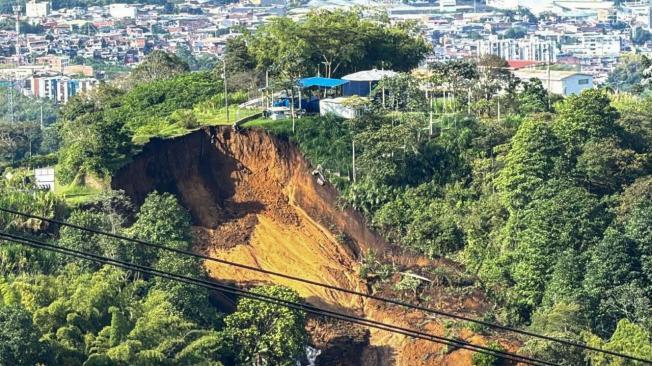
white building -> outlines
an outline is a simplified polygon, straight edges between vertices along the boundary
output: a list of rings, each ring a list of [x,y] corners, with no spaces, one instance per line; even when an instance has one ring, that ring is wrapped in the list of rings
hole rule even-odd
[[[574,42],[570,44],[563,44],[561,47],[562,52],[581,56],[596,57],[616,57],[620,55],[622,50],[622,37],[617,34],[585,33],[582,33],[572,37],[574,38]]]
[[[515,9],[521,6],[522,6],[523,1],[521,0],[486,0],[486,5],[489,7],[499,9]]]
[[[111,17],[116,18],[136,18],[138,12],[136,7],[131,5],[125,4],[113,4],[109,6],[109,13]]]
[[[523,39],[499,39],[494,35],[487,40],[479,40],[477,46],[477,55],[481,56],[490,54],[499,56],[506,60],[521,60],[545,62],[555,62],[557,57],[556,42],[549,40],[540,40],[535,38]]]
[[[577,94],[586,89],[589,89],[594,87],[592,75],[580,72],[566,71],[552,71],[548,72],[547,70],[519,70],[514,72],[515,76],[524,81],[526,81],[534,78],[540,80],[545,88],[551,93],[565,96]]]
[[[32,96],[42,98],[47,98],[53,101],[61,103],[66,103],[72,97],[78,94],[88,92],[96,88],[99,82],[96,78],[90,78],[74,79],[66,76],[56,75],[54,76],[34,76],[29,79],[29,86]]]
[[[510,10],[514,10],[520,7],[528,9],[537,15],[545,11],[551,11],[559,15],[566,16],[569,12],[584,11],[589,11],[595,13],[600,10],[611,9],[615,8],[613,1],[591,0],[504,0],[486,0],[486,5],[492,8]]]
[[[325,99],[321,99],[319,103],[320,113],[323,116],[331,114],[346,119],[353,119],[359,117],[364,108],[364,104],[351,103],[351,98],[357,98],[355,97],[337,97],[339,98]],[[363,103],[366,99],[362,99],[358,100]]]
[[[55,169],[52,167],[47,167],[45,168],[38,168],[34,170],[35,176],[35,183],[38,188],[42,189],[46,189],[50,191],[54,191],[55,185]]]
[[[631,1],[633,2],[628,2],[623,5],[623,13],[626,13],[630,16],[623,20],[630,22],[634,22],[642,26],[644,29],[649,30],[652,28],[652,4],[648,1]]]
[[[614,1],[589,0],[554,0],[551,10],[556,13],[563,16],[565,12],[570,12],[585,11],[597,13],[599,11],[615,9]]]
[[[529,0],[486,0],[486,5],[491,8],[501,9],[508,10],[515,10],[521,7],[526,8],[533,12],[534,14],[538,14],[544,11],[550,10],[552,6],[554,0],[539,0],[535,1]]]
[[[36,2],[36,0],[32,0],[26,3],[26,18],[40,18],[47,17],[50,13],[50,3],[46,1],[44,2]]]
[[[457,5],[456,0],[439,0],[439,4],[440,10],[441,12],[445,12],[449,10],[455,11]]]

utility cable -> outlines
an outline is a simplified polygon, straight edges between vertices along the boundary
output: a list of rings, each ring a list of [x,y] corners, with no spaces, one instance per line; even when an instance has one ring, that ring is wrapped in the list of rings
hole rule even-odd
[[[289,301],[266,295],[254,293],[250,291],[209,281],[176,274],[132,263],[104,257],[89,253],[66,248],[41,241],[15,235],[0,231],[0,237],[12,242],[91,261],[110,265],[128,270],[132,270],[175,281],[195,285],[209,289],[222,291],[250,298],[316,314],[366,326],[450,346],[469,350],[475,352],[487,354],[498,357],[537,366],[541,365],[552,366],[557,366],[557,364],[491,348],[472,344],[465,341],[441,337],[407,328],[400,327],[364,318],[349,315],[295,302]]]
[[[0,207],[0,211],[17,215],[41,220],[55,224],[110,237],[164,250],[178,254],[186,255],[213,262],[236,267],[299,282],[370,299],[450,318],[469,322],[497,329],[570,346],[614,356],[629,360],[641,362],[652,365],[652,360],[645,359],[588,345],[584,343],[553,337],[529,331],[506,326],[495,323],[456,314],[388,298],[365,293],[285,274],[213,257],[185,250],[167,247],[163,245],[121,235],[85,227],[63,221]]]

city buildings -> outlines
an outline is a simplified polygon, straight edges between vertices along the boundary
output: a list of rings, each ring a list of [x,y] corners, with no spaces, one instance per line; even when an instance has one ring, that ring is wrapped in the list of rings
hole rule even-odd
[[[153,50],[159,49],[174,53],[188,51],[194,57],[222,57],[228,38],[237,36],[242,29],[252,31],[274,17],[287,15],[298,20],[314,8],[329,9],[363,7],[363,14],[374,17],[385,12],[390,22],[413,21],[418,27],[418,32],[433,45],[433,52],[427,58],[426,63],[467,58],[475,59],[488,54],[498,55],[508,61],[562,64],[578,72],[590,74],[595,84],[605,81],[623,53],[632,52],[652,55],[652,42],[644,37],[634,40],[634,33],[652,29],[652,3],[648,0],[627,1],[618,6],[599,0],[488,0],[484,1],[442,0],[434,3],[425,1],[371,0],[313,0],[300,5],[296,1],[278,0],[251,0],[227,5],[209,1],[186,0],[173,6],[117,4],[84,8],[52,9],[47,1],[29,0],[22,16],[32,29],[23,29],[20,36],[13,30],[0,30],[0,83],[18,79],[18,85],[32,85],[30,77],[57,77],[56,93],[39,89],[38,93],[43,93],[56,100],[66,101],[68,96],[85,87],[85,81],[78,86],[68,81],[107,77],[107,70],[129,70]],[[13,21],[17,14],[0,14],[0,20]],[[519,6],[528,8],[530,12],[516,10]]]

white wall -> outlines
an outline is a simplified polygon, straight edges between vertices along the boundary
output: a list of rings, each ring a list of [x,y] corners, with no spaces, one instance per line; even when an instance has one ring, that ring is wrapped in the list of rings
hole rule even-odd
[[[45,17],[49,15],[50,10],[50,6],[49,2],[43,2],[39,3],[33,2],[27,2],[26,5],[26,17],[31,18],[36,18]]]
[[[358,113],[355,108],[342,105],[340,101],[333,99],[321,99],[320,102],[320,114],[323,116],[329,114],[333,114],[340,117],[348,119],[352,119],[357,117]]]
[[[563,80],[563,95],[567,96],[568,95],[578,94],[585,89],[589,89],[594,87],[593,82],[593,77],[586,75],[576,75],[567,78]]]
[[[111,17],[118,18],[135,18],[137,14],[137,7],[131,6],[124,4],[113,4],[109,6],[109,12]]]

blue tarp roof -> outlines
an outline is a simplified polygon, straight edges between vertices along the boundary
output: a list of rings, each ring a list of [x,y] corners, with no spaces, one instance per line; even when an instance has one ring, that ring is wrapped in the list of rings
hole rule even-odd
[[[299,80],[299,86],[306,88],[315,86],[322,87],[326,87],[328,88],[337,87],[348,83],[348,81],[339,79],[326,78],[320,77],[310,77]]]

